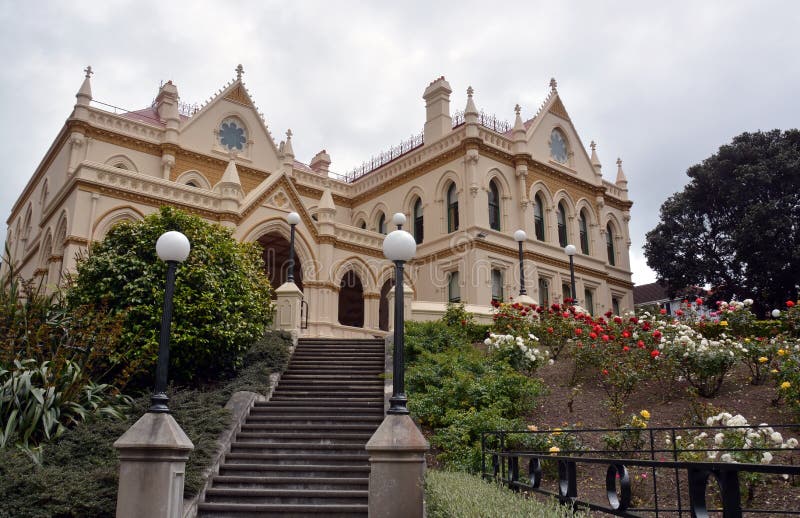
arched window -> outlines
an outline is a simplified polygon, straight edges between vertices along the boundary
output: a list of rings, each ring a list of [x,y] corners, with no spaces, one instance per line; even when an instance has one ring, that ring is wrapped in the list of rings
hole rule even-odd
[[[40,200],[40,204],[43,206],[47,205],[46,204],[49,193],[48,179],[45,179],[41,191]]]
[[[589,248],[588,227],[586,215],[584,211],[580,212],[579,222],[580,242],[581,252],[586,255],[589,255],[590,251]]]
[[[459,224],[458,199],[455,183],[451,183],[447,191],[447,214],[448,232],[452,232],[458,230]]]
[[[496,181],[492,179],[489,184],[488,202],[489,214],[489,220],[490,228],[498,231],[501,230],[500,217],[500,196]]]
[[[385,216],[383,212],[381,212],[378,218],[377,227],[377,231],[382,234],[386,234],[386,220]]]
[[[544,210],[542,200],[540,194],[536,194],[534,200],[534,208],[535,230],[536,239],[541,241],[545,240]]]
[[[422,243],[424,238],[424,230],[423,211],[421,199],[417,198],[413,206],[413,223],[414,237],[417,244]]]
[[[614,239],[613,230],[611,224],[609,223],[606,228],[606,241],[607,249],[608,261],[611,266],[615,265],[615,260]]]
[[[362,220],[360,220],[360,222],[358,225],[359,228],[366,230],[367,226],[366,221]]]
[[[558,206],[557,216],[559,245],[563,247],[567,246],[568,242],[567,230],[566,217],[566,211],[563,201]]]

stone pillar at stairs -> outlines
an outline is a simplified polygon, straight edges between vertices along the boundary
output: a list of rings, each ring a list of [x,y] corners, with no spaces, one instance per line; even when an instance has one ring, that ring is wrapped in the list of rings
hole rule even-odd
[[[299,331],[301,327],[301,304],[303,297],[303,293],[295,283],[286,282],[280,286],[275,290],[277,297],[276,308],[273,327],[278,330],[293,331]]]
[[[425,454],[430,446],[409,415],[387,415],[381,425],[366,445],[370,458],[369,499],[369,518],[423,518],[424,475],[426,465]]]
[[[120,472],[116,514],[116,518],[180,518],[183,513],[183,497],[185,474],[185,464],[190,453],[194,448],[193,444],[170,414],[147,412],[114,443],[120,459]]]

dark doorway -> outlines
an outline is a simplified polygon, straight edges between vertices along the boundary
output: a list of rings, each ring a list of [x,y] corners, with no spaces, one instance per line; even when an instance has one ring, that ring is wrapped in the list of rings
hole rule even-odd
[[[340,286],[338,302],[338,319],[340,324],[355,327],[364,327],[364,309],[363,286],[359,276],[351,270],[346,273],[343,277]]]
[[[289,241],[281,235],[275,232],[271,232],[260,237],[258,241],[263,247],[263,257],[265,266],[265,270],[272,286],[273,290],[287,281],[288,277]],[[302,267],[295,248],[294,267],[294,282],[302,292],[303,288]]]
[[[394,286],[394,280],[389,278],[383,285],[380,292],[379,313],[379,328],[385,331],[389,331],[389,319],[394,317],[389,314],[389,309],[388,296]]]

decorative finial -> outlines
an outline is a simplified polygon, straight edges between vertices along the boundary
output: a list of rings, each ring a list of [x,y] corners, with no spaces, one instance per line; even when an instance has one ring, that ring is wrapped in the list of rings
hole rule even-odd
[[[241,80],[244,70],[242,64],[239,64],[236,68],[237,80]]]
[[[514,108],[515,113],[518,115],[520,115],[521,111],[521,106],[518,104],[516,104]]]
[[[293,134],[291,129],[288,129],[286,132],[287,140],[290,140]]]
[[[549,85],[551,90],[551,92],[556,92],[557,88],[557,82],[555,78],[551,78]]]
[[[618,157],[616,163],[619,169],[622,165],[622,159]]]
[[[471,98],[473,96],[474,90],[470,85],[467,90],[467,96]]]
[[[595,151],[596,149],[596,144],[594,140],[593,139],[590,143],[590,147],[592,151]]]
[[[85,75],[86,78],[90,78],[90,77],[94,72],[92,69],[91,64],[84,69]]]

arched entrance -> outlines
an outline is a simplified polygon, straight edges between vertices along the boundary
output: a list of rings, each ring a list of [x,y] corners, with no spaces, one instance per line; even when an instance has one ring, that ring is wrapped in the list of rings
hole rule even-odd
[[[258,241],[263,247],[263,255],[265,269],[273,289],[278,287],[287,281],[288,277],[289,241],[280,234],[276,232],[270,232],[260,237]],[[303,291],[303,282],[301,262],[295,250],[294,263],[294,281],[300,290]]]
[[[394,317],[389,314],[389,309],[388,296],[394,286],[394,279],[388,279],[383,285],[380,292],[379,311],[379,328],[385,331],[389,331],[389,319]]]
[[[364,327],[364,307],[363,286],[359,277],[354,271],[350,270],[343,277],[341,281],[338,300],[338,320],[340,324],[355,327]]]

